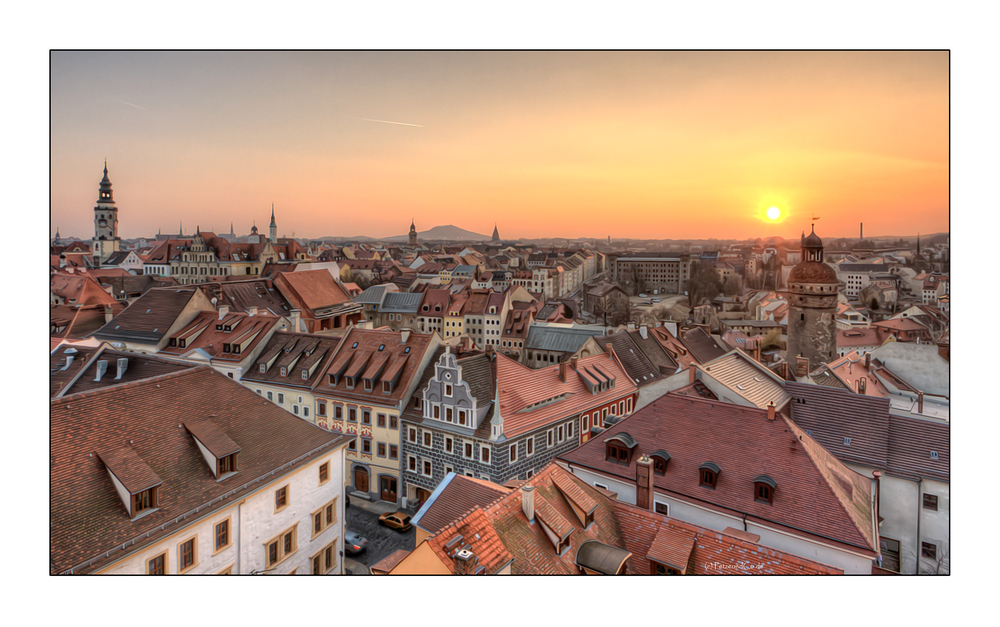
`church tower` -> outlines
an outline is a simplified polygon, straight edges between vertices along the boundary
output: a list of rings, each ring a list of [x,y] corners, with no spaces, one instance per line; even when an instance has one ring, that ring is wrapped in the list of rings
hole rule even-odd
[[[415,228],[415,223],[411,218],[411,225],[409,233],[409,246],[417,246],[417,232]]]
[[[500,238],[497,227],[496,222],[492,237],[492,242],[497,242],[501,241]]]
[[[788,337],[786,359],[790,367],[796,371],[798,357],[808,358],[808,372],[820,365],[834,360],[836,356],[836,326],[835,319],[840,283],[834,269],[823,261],[823,241],[815,234],[813,225],[813,232],[802,240],[803,260],[792,269],[788,277],[788,295],[790,310],[788,325]],[[806,373],[798,372],[799,377]]]
[[[113,199],[112,185],[109,179],[107,165],[105,161],[104,176],[100,184],[98,201],[94,209],[95,215],[94,219],[95,233],[92,248],[95,265],[99,266],[113,254],[121,249],[121,244],[118,232],[118,225],[117,208]]]
[[[270,240],[272,244],[277,243],[277,227],[274,212],[273,202],[272,205],[272,210],[270,226]]]

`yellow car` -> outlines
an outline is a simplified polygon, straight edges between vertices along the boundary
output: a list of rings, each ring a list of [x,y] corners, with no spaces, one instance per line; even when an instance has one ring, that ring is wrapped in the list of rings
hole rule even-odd
[[[378,520],[378,524],[403,532],[408,531],[412,526],[410,523],[411,517],[404,512],[398,511],[393,513],[386,513],[381,515]]]

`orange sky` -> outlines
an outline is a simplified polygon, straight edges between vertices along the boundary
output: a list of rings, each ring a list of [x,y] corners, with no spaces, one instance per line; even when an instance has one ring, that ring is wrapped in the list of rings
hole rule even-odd
[[[105,157],[108,161],[124,238],[176,231],[178,222],[227,233],[232,220],[239,234],[247,233],[253,220],[265,228],[274,202],[281,235],[303,237],[404,234],[414,217],[419,231],[446,223],[489,235],[496,221],[502,237],[744,238],[775,235],[794,238],[818,215],[817,232],[826,237],[856,236],[862,220],[868,235],[908,235],[948,230],[949,69],[947,52],[824,52],[337,53],[163,53],[85,52],[52,54],[51,163],[52,233],[92,237],[92,214]],[[772,204],[785,214],[776,224],[762,217]]]

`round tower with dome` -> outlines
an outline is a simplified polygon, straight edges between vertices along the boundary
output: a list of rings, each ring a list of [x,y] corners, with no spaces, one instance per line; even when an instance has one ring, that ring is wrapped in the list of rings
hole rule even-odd
[[[811,234],[802,240],[803,260],[792,269],[787,280],[788,287],[789,315],[787,329],[788,336],[786,358],[791,368],[795,369],[799,356],[807,359],[809,372],[820,365],[834,360],[836,356],[836,325],[835,320],[840,282],[834,269],[823,261],[823,244],[813,227]]]

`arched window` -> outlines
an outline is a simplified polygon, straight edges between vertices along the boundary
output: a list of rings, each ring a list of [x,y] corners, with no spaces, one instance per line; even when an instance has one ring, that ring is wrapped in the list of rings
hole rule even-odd
[[[699,467],[700,477],[700,485],[714,489],[717,485],[718,481],[718,477],[721,471],[718,465],[712,462],[705,462]]]
[[[766,475],[759,475],[754,481],[754,493],[755,501],[771,504],[773,504],[773,498],[776,487],[776,482],[770,477]]]

